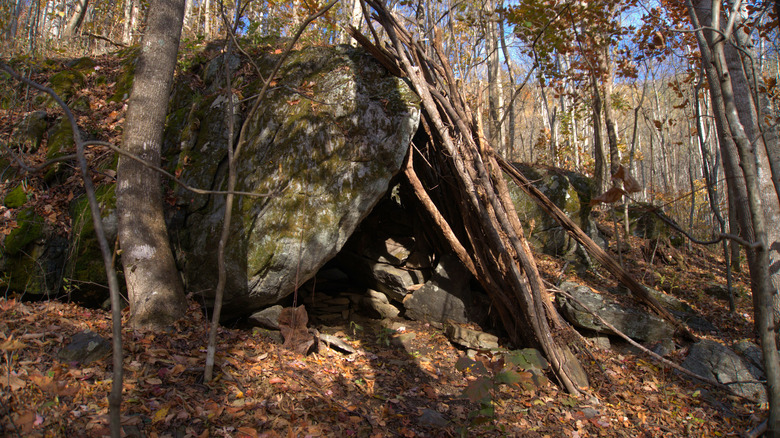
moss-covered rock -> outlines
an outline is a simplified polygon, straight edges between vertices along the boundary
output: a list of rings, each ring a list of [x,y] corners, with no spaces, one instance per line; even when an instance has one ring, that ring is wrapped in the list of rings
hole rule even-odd
[[[86,82],[86,76],[80,71],[72,69],[66,69],[52,75],[49,79],[49,85],[65,103],[70,103],[76,92],[84,86]],[[50,96],[46,96],[48,106],[57,106],[56,102]]]
[[[30,153],[34,153],[39,149],[49,127],[46,111],[34,111],[23,118],[21,122],[14,127],[14,131],[11,143],[11,146],[23,151]]]
[[[660,239],[668,243],[671,235],[671,228],[668,224],[662,217],[668,221],[674,223],[674,221],[665,214],[661,207],[646,203],[637,203],[628,206],[628,212],[631,232],[636,236],[647,239],[656,240]],[[622,208],[620,212],[622,215]]]
[[[398,172],[419,119],[419,99],[404,82],[391,76],[366,53],[350,48],[308,48],[291,54],[278,75],[280,85],[271,90],[249,123],[247,136],[237,164],[238,190],[266,194],[262,197],[239,197],[235,206],[227,256],[228,281],[225,308],[227,315],[247,312],[274,302],[290,294],[338,252],[357,225],[386,192],[391,178]],[[192,110],[190,102],[180,104],[187,112],[184,135],[171,141],[182,147],[178,165],[185,182],[198,187],[224,188],[227,139],[224,121],[228,99],[217,94],[202,99]],[[178,192],[178,203],[189,208],[185,232],[180,235],[185,277],[190,290],[203,291],[208,298],[216,285],[217,271],[203,266],[216,266],[216,250],[224,207],[224,197],[200,195]],[[255,60],[261,69],[271,67],[279,55],[267,55]],[[213,81],[220,81],[219,69],[208,67],[203,69]],[[252,96],[260,87],[257,81],[243,89],[244,96]],[[240,126],[242,114],[235,114],[236,126]],[[176,117],[184,119],[184,111]]]
[[[69,249],[64,270],[65,283],[71,288],[71,294],[80,301],[92,303],[98,305],[108,298],[108,281],[87,198],[83,195],[73,200],[71,204],[71,216],[73,223]],[[107,239],[111,244],[115,241],[117,234],[117,224],[115,184],[99,186],[96,190],[96,196],[101,209],[102,220]]]
[[[67,240],[63,237],[55,234],[51,228],[46,226],[44,219],[30,209],[23,209],[17,213],[16,221],[18,226],[5,238],[0,256],[0,288],[20,293],[51,296],[56,294],[59,290],[65,251],[67,247]]]
[[[62,116],[49,133],[49,140],[47,146],[47,160],[52,160],[70,154],[74,146],[73,131],[68,119]],[[68,177],[74,169],[62,162],[58,162],[49,166],[44,176],[44,180],[49,184],[53,184],[56,181],[62,181]]]
[[[17,254],[29,244],[34,241],[41,238],[44,224],[44,219],[38,215],[31,209],[23,209],[17,213],[16,219],[17,227],[10,232],[6,237],[4,241],[4,254],[12,256]]]
[[[15,188],[8,192],[3,200],[3,204],[9,208],[18,208],[24,205],[28,200],[26,192],[23,184],[18,184]]]
[[[589,202],[594,194],[595,186],[591,179],[579,174],[554,168],[515,163],[515,167],[522,173],[574,222],[587,233],[594,237],[597,232],[595,225],[590,217],[591,208]],[[572,255],[577,248],[577,244],[555,220],[544,212],[541,208],[512,181],[508,180],[510,194],[529,241],[537,249],[549,254],[559,256]]]
[[[89,57],[81,57],[68,62],[66,66],[70,69],[78,71],[84,74],[88,74],[92,73],[97,65],[96,61]]]
[[[121,102],[128,99],[133,85],[135,70],[135,65],[138,58],[139,48],[136,46],[121,51],[117,53],[117,56],[123,59],[122,63],[124,70],[122,74],[116,82],[113,95],[107,100],[110,102]]]

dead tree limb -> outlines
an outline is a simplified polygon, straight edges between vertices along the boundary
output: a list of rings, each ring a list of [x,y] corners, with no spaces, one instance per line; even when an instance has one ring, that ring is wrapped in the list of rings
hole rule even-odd
[[[422,101],[425,122],[430,133],[429,161],[438,163],[437,170],[446,181],[449,198],[446,205],[437,206],[446,223],[462,225],[456,229],[458,237],[445,239],[455,252],[464,251],[471,262],[463,262],[475,275],[490,296],[513,343],[539,348],[551,363],[553,372],[561,385],[575,395],[588,384],[580,365],[563,341],[553,337],[551,327],[560,319],[551,305],[525,238],[513,205],[504,194],[507,186],[497,178],[498,166],[489,153],[490,145],[479,139],[479,128],[454,83],[454,77],[445,56],[435,48],[441,44],[434,44],[435,59],[430,59],[418,42],[379,1],[369,0],[365,3],[374,10],[374,17],[390,39],[387,45],[379,41],[372,43],[365,37],[354,37],[359,33],[352,28],[353,37],[378,58],[392,72],[399,72],[408,79]],[[411,184],[415,183],[412,172],[405,172]],[[452,231],[442,228],[445,235]],[[434,223],[441,224],[433,215]]]
[[[684,324],[679,321],[650,294],[647,289],[643,286],[599,246],[580,228],[522,174],[513,166],[497,154],[493,154],[501,169],[509,175],[517,184],[526,193],[546,212],[552,217],[578,242],[638,298],[664,319],[675,325],[682,335],[691,340],[698,340]]]

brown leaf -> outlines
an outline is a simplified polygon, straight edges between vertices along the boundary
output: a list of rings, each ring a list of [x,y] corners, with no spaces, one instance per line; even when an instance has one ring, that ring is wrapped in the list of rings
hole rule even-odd
[[[288,349],[304,355],[311,349],[315,342],[313,335],[307,329],[308,317],[305,307],[302,305],[296,308],[284,308],[279,317],[279,325],[282,336],[285,340],[283,346]]]
[[[612,177],[612,179],[617,179],[623,181],[624,185],[624,190],[629,193],[633,193],[641,191],[641,186],[630,174],[625,168],[624,166],[620,165],[618,169]]]
[[[11,337],[7,340],[1,343],[0,344],[0,351],[6,352],[18,350],[26,348],[27,346],[26,344]]]
[[[601,202],[610,204],[618,201],[626,193],[621,189],[616,187],[612,187],[606,192],[597,197],[593,198],[590,202],[590,205],[595,205]]]

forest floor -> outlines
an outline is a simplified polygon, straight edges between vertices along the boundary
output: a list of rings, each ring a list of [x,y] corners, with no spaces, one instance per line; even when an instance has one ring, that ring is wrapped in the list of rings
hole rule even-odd
[[[157,334],[127,329],[123,330],[124,362],[123,425],[127,436],[162,437],[265,437],[504,436],[543,437],[698,437],[739,436],[757,426],[766,415],[765,408],[691,380],[631,349],[602,350],[574,338],[572,344],[589,375],[591,387],[581,397],[572,397],[552,382],[531,389],[499,384],[490,395],[494,415],[478,415],[483,407],[463,395],[472,376],[459,372],[455,363],[465,353],[452,345],[438,328],[415,321],[362,319],[325,330],[353,346],[358,353],[346,355],[327,348],[306,357],[289,352],[262,331],[223,326],[218,334],[216,380],[203,383],[208,321],[199,302],[191,301],[188,314],[169,333]],[[111,321],[109,312],[56,301],[34,302],[9,295],[0,298],[0,436],[99,436],[108,434],[107,397],[111,387],[111,357],[80,366],[59,361],[56,354],[76,334],[88,329],[110,340]],[[742,339],[753,340],[752,305],[745,276],[737,276],[737,310],[729,314],[727,303],[703,293],[709,283],[725,284],[722,256],[705,248],[679,249],[664,247],[663,258],[641,250],[649,243],[632,237],[623,258],[631,273],[646,284],[683,299],[721,331],[694,334],[729,344]],[[101,140],[118,142],[125,108],[121,103],[108,102],[112,84],[98,84],[91,75],[75,95],[87,100],[89,107],[76,114],[82,128]],[[27,205],[67,233],[69,202],[81,189],[78,171],[52,191],[35,174],[26,179]],[[604,290],[617,286],[607,273],[597,268],[581,276],[567,273],[566,278]],[[13,110],[0,110],[0,136],[11,136],[11,129],[32,107],[23,102]],[[538,254],[539,269],[549,282],[558,283],[566,269],[561,260]],[[6,209],[0,213],[0,234],[14,228],[13,215]],[[30,164],[46,161],[46,141],[35,154],[24,156]],[[688,345],[682,344],[668,357],[679,364],[685,356]],[[112,159],[105,150],[90,147],[91,160]],[[102,73],[119,69],[114,59],[100,60]],[[31,75],[42,82],[62,65],[55,65],[48,70]],[[95,182],[110,182],[112,174],[94,174]],[[59,110],[47,109],[54,117]]]
[[[688,437],[739,436],[757,425],[764,413],[757,405],[692,381],[640,354],[600,349],[577,342],[581,358],[591,378],[591,388],[576,399],[551,382],[532,389],[499,384],[492,394],[493,417],[476,416],[481,407],[462,395],[471,377],[456,370],[456,362],[464,353],[453,346],[439,329],[415,321],[365,319],[329,330],[359,351],[349,356],[327,348],[306,357],[292,353],[258,330],[222,327],[218,335],[216,380],[203,383],[208,321],[199,304],[192,301],[188,314],[170,333],[156,334],[124,329],[123,337],[125,356],[123,423],[129,436],[224,437],[286,436],[307,437],[344,436],[377,437],[389,436]],[[90,330],[110,339],[111,321],[109,312],[56,301],[28,302],[4,298],[0,300],[0,349],[3,353],[0,386],[0,434],[11,436],[103,436],[108,433],[107,398],[111,385],[111,357],[83,366],[60,362],[56,355],[75,333]],[[676,259],[685,264],[645,267],[657,277],[672,276],[680,279],[671,292],[685,299],[722,331],[696,334],[728,343],[751,336],[750,299],[740,296],[736,316],[728,313],[726,304],[700,296],[700,277],[710,279],[718,256],[699,250],[680,252]],[[539,264],[547,275],[559,272],[560,261],[539,255]],[[679,363],[685,355],[684,346],[669,357]],[[403,343],[395,341],[401,334],[407,334]]]

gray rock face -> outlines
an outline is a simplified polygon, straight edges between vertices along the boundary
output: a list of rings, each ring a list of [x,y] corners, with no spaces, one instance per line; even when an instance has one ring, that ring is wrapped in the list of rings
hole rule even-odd
[[[420,117],[419,100],[403,81],[389,76],[384,69],[365,53],[349,48],[309,48],[292,54],[279,73],[279,83],[252,117],[237,167],[239,191],[268,194],[262,197],[238,197],[234,210],[227,254],[226,316],[244,313],[272,304],[290,294],[338,252],[360,222],[387,191],[390,180],[399,170]],[[179,255],[188,289],[212,298],[217,281],[217,248],[224,210],[224,197],[179,193],[179,203],[190,211],[180,237],[182,243]],[[225,188],[225,130],[217,122],[225,110],[227,99],[213,98],[200,103],[204,116],[180,130],[188,135],[175,143],[183,146],[179,161],[184,181],[200,187]],[[258,62],[261,67],[271,65],[275,58],[269,55]]]
[[[589,202],[594,195],[595,187],[591,179],[579,174],[559,169],[537,167],[516,163],[515,167],[528,178],[557,206],[598,244],[604,247],[604,240],[599,236],[595,223],[590,217],[591,208]],[[509,182],[510,194],[529,241],[535,248],[555,256],[574,256],[579,246],[565,231],[513,182]]]
[[[738,394],[762,402],[767,402],[766,389],[762,384],[755,382],[763,378],[763,374],[757,374],[756,369],[745,361],[733,351],[720,343],[710,340],[701,340],[690,347],[688,356],[682,364],[686,369],[699,375],[713,379],[727,385]],[[732,383],[734,382],[746,382],[744,383]]]
[[[662,319],[643,311],[629,308],[607,299],[603,296],[594,292],[590,288],[567,282],[562,284],[560,288],[570,294],[619,330],[636,341],[652,343],[672,337],[675,328]],[[613,333],[591,314],[569,300],[559,295],[557,299],[557,303],[562,315],[574,326],[602,333]]]
[[[281,305],[277,305],[264,309],[263,309],[252,314],[248,319],[251,324],[271,330],[279,330],[279,317],[283,308]]]
[[[469,319],[467,306],[471,304],[472,299],[469,285],[470,273],[461,264],[456,256],[449,254],[442,257],[435,270],[433,277],[419,289],[406,297],[403,302],[406,312],[406,316],[412,319],[429,321],[467,323]]]

